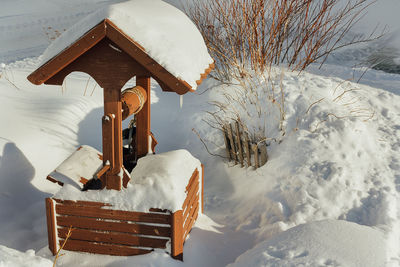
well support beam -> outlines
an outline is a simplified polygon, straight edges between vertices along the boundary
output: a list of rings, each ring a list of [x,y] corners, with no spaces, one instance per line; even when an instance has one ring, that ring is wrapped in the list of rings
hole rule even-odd
[[[144,88],[147,94],[147,100],[143,107],[140,111],[136,116],[136,135],[137,157],[139,158],[144,156],[148,154],[149,150],[149,139],[151,128],[151,118],[150,109],[151,101],[150,97],[151,93],[150,88],[150,76],[136,76],[136,85]]]

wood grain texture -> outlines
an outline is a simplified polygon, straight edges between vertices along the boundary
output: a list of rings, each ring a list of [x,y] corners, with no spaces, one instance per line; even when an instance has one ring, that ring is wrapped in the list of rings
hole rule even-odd
[[[165,248],[167,243],[168,239],[151,238],[134,235],[127,233],[103,232],[85,229],[74,229],[71,233],[71,235],[67,242],[70,240],[77,240],[97,242],[124,245],[136,246],[154,248]],[[65,239],[68,233],[68,228],[58,228],[58,233],[59,237]]]
[[[57,254],[57,248],[56,239],[57,241],[56,232],[55,219],[54,208],[54,204],[52,199],[51,198],[47,198],[45,199],[46,207],[47,229],[48,235],[48,242],[49,248],[53,255]]]
[[[138,222],[154,223],[165,224],[171,224],[171,216],[165,214],[147,213],[127,211],[116,210],[108,209],[104,209],[96,207],[86,207],[70,205],[64,205],[56,204],[56,210],[57,214],[64,215],[69,215],[86,217],[107,219],[111,219],[127,221]]]
[[[117,245],[91,242],[78,240],[68,240],[63,248],[66,250],[84,252],[102,254],[108,255],[125,256],[129,256],[145,254],[150,253],[152,250],[141,249],[133,247]],[[60,244],[65,240],[61,239]]]
[[[189,203],[184,211],[183,216],[183,217],[185,221],[187,217],[189,217],[193,207],[194,207],[199,204],[199,194],[197,194],[193,196]]]
[[[171,247],[171,256],[176,259],[183,261],[183,217],[182,210],[178,210],[172,214],[172,226]]]
[[[192,174],[191,178],[190,178],[187,186],[186,187],[186,192],[188,192],[190,187],[196,182],[196,180],[198,181],[199,170],[198,172],[197,167]]]
[[[108,221],[102,220],[95,218],[91,218],[72,216],[57,216],[57,225],[67,227],[71,226],[74,228],[89,229],[94,230],[109,231],[126,233],[146,235],[165,237],[170,237],[171,233],[171,227],[165,227],[149,225],[138,224],[122,221]]]
[[[185,210],[188,205],[188,204],[193,197],[194,199],[194,196],[198,193],[199,189],[199,183],[194,183],[194,186],[190,188],[192,189],[187,193],[187,196],[182,206],[182,209]]]
[[[149,138],[151,130],[151,120],[150,105],[151,101],[150,94],[151,96],[150,81],[150,76],[136,76],[136,86],[141,86],[145,91],[147,96],[147,100],[144,104],[142,109],[136,114],[136,139],[137,157],[139,158],[144,156],[148,154],[149,150]]]

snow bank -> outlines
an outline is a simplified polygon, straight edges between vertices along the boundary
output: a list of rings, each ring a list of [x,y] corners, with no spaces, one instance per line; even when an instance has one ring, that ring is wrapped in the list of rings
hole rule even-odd
[[[372,228],[340,220],[326,220],[300,225],[277,235],[266,241],[259,244],[252,249],[239,256],[235,263],[230,265],[231,267],[238,266],[358,266],[369,267],[384,266],[385,260],[385,241],[382,232]]]
[[[0,244],[0,267],[40,267],[53,266],[53,262],[49,260],[35,255],[34,250],[29,250],[24,253],[7,247]]]
[[[124,188],[120,191],[112,190],[101,190],[81,192],[80,190],[70,185],[65,185],[59,192],[54,195],[55,198],[70,200],[81,200],[94,201],[113,204],[113,209],[147,212],[150,208],[168,209],[173,212],[182,209],[182,205],[186,197],[185,191],[193,171],[197,168],[201,176],[201,164],[199,160],[195,158],[186,150],[178,150],[154,155],[149,155],[140,159],[131,174],[132,179],[128,184],[128,188]]]
[[[122,3],[111,5],[96,12],[88,16],[73,26],[54,41],[44,52],[41,65],[43,65],[49,60],[61,52],[77,40],[92,28],[106,18],[112,21],[121,30],[144,48],[149,55],[173,75],[187,82],[194,89],[198,88],[196,82],[213,61],[208,52],[202,36],[191,20],[180,10],[160,0],[132,0]]]

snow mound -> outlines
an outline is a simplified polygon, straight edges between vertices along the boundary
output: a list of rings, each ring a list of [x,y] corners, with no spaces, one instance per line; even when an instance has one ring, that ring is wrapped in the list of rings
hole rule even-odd
[[[53,266],[53,262],[49,260],[35,255],[34,250],[29,250],[24,253],[7,247],[0,244],[0,267],[36,267],[40,267]]]
[[[64,185],[54,197],[59,199],[72,200],[79,200],[94,201],[112,204],[114,209],[147,212],[151,208],[157,208],[170,210],[172,212],[182,209],[182,205],[186,197],[185,191],[193,172],[197,168],[201,178],[201,164],[199,160],[195,158],[186,150],[183,149],[154,155],[149,155],[140,159],[131,174],[132,179],[125,190],[125,187],[121,191],[111,190],[88,191],[84,192],[70,185]]]
[[[378,230],[372,228],[341,220],[327,220],[308,223],[297,226],[275,236],[270,239],[259,244],[238,257],[236,262],[228,266],[333,266],[362,266],[367,267],[384,266],[385,260],[385,242],[383,233]]]
[[[180,10],[160,0],[133,0],[108,6],[86,17],[73,26],[54,41],[46,50],[43,55],[41,66],[68,47],[104,19],[109,19],[120,29],[131,38],[143,47],[150,56],[172,74],[177,77],[187,82],[194,89],[198,88],[196,82],[213,61],[208,52],[202,36],[191,20]]]

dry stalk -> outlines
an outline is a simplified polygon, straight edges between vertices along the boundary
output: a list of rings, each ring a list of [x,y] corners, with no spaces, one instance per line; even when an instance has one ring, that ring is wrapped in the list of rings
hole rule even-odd
[[[54,267],[56,266],[56,263],[59,257],[63,256],[65,254],[60,254],[61,251],[64,247],[71,235],[73,230],[72,226],[70,226],[68,230],[68,232],[64,241],[60,248],[58,249],[54,259],[53,266]]]

